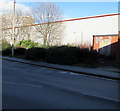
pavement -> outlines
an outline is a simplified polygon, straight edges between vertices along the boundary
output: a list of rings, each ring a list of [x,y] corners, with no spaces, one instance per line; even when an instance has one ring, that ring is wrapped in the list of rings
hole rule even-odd
[[[52,64],[44,62],[33,61],[31,60],[27,60],[19,58],[4,56],[0,56],[0,59],[8,60],[10,61],[22,63],[27,64],[38,66],[50,68],[60,70],[67,71],[75,73],[78,73],[91,76],[99,77],[103,78],[116,80],[120,80],[120,75],[119,77],[120,71],[120,69],[110,68],[112,67],[104,68],[86,68],[74,66],[64,65]]]

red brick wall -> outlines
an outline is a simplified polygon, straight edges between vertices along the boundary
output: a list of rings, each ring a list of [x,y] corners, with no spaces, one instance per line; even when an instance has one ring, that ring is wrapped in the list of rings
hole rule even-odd
[[[99,48],[99,41],[97,45],[96,41],[97,37],[93,37],[93,50],[98,50]]]
[[[110,37],[112,38],[108,38],[111,36],[96,36],[97,37],[93,37],[93,50],[97,50],[100,49],[100,37],[102,37],[102,39],[111,39],[111,56],[116,56],[116,55],[118,52],[118,44],[119,46],[118,41],[118,36],[112,36]],[[98,43],[96,43],[96,39],[99,38]]]

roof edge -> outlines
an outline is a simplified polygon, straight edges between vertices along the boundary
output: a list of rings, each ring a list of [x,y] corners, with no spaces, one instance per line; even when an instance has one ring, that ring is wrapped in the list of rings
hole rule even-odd
[[[107,34],[109,35],[105,34],[107,35],[93,35],[93,37],[105,36],[118,36],[118,34]]]
[[[120,13],[114,13],[112,14],[107,14],[101,15],[91,16],[78,18],[72,19],[62,20],[60,20],[64,22],[65,21],[69,21],[80,20],[85,19],[96,18],[109,16],[120,15]]]

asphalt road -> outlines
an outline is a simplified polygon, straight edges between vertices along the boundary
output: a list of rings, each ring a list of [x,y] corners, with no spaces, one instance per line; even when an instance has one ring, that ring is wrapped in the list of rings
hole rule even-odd
[[[76,74],[59,70],[57,70],[41,67],[25,64],[3,60],[2,77],[3,75],[2,82],[3,88],[2,93],[3,91],[2,99],[3,109],[118,109],[118,101],[117,103],[118,95],[118,82],[113,80],[102,79],[88,76],[85,76],[80,74]]]

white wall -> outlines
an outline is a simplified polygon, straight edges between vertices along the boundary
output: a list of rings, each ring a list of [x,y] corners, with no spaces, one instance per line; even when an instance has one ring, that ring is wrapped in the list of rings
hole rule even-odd
[[[118,31],[120,31],[120,15],[118,15]]]
[[[81,43],[87,43],[92,45],[93,39],[93,35],[101,35],[114,34],[118,34],[118,15],[113,15],[115,16],[107,16],[103,17],[93,18],[78,20],[64,22],[66,27],[64,36],[63,43],[64,44],[70,43],[70,44],[74,43],[72,44],[77,44],[79,45]]]

